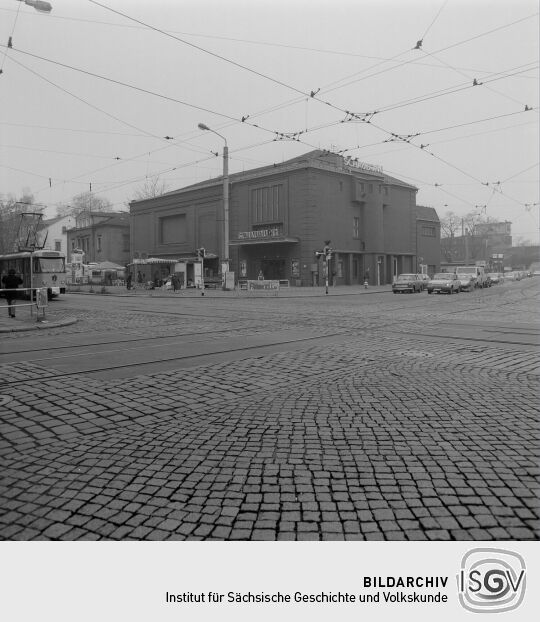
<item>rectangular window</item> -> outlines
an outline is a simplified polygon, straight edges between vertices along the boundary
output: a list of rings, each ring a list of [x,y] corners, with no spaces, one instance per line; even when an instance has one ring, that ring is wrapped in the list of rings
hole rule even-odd
[[[436,237],[436,228],[433,226],[422,226],[421,235],[425,237]]]
[[[282,221],[282,185],[274,185],[274,186],[251,189],[251,207],[252,223],[256,224],[267,223],[278,223]]]
[[[99,235],[97,237],[97,252],[101,252],[102,250],[102,237],[103,236]]]
[[[360,218],[358,217],[354,217],[353,220],[353,238],[357,239],[359,238],[360,226]]]
[[[55,240],[55,251],[61,252],[61,241],[59,240]]]
[[[159,242],[163,244],[185,243],[186,239],[186,214],[180,214],[172,216],[159,218]]]

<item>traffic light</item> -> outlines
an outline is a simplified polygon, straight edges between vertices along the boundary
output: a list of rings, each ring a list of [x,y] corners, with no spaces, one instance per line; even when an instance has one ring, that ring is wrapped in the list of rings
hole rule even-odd
[[[202,248],[197,249],[197,256],[202,259],[204,259],[205,255],[205,248],[201,247]]]
[[[327,246],[326,245],[322,251],[315,251],[315,256],[318,258],[322,257],[328,260],[332,259],[332,254],[333,250],[331,247]]]

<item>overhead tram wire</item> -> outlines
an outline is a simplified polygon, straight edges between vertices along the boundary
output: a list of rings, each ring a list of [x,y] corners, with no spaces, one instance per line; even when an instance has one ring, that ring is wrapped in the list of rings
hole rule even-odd
[[[296,92],[305,97],[306,93],[295,87],[237,62],[192,43],[180,38],[152,25],[132,17],[129,15],[106,5],[95,0],[88,0],[88,2],[127,19],[179,42],[228,63],[241,69],[268,80],[276,84]]]
[[[202,47],[186,41],[152,25],[132,17],[122,12],[111,8],[106,5],[95,0],[87,0],[91,3],[104,9],[121,16],[127,19],[173,39],[185,45],[187,45],[221,60],[285,87],[296,92],[305,97],[310,97],[321,103],[331,107],[342,112],[348,112],[333,104],[318,97],[312,96],[313,92],[307,93],[293,86],[271,77],[225,57],[210,51]],[[516,21],[511,24],[502,26],[476,36],[467,40],[469,41],[484,35],[488,34],[530,18],[528,17]],[[402,64],[406,64],[413,61],[407,61]],[[452,47],[459,44],[453,44]],[[328,88],[325,92],[329,92]]]
[[[438,18],[445,7],[448,1],[449,0],[445,0],[439,10],[430,24],[426,30],[421,38],[421,41],[423,41],[428,33],[431,29]]]
[[[4,65],[7,57],[8,51],[11,47],[12,38],[13,38],[17,22],[22,4],[23,3],[19,2],[11,33],[8,40],[8,44],[4,52],[0,66],[0,76],[3,72]]]
[[[212,39],[238,43],[245,43],[251,45],[265,46],[311,52],[322,54],[326,54],[381,61],[390,61],[391,59],[383,57],[361,54],[354,52],[349,52],[342,50],[335,50],[294,45],[290,44],[239,38],[182,31],[178,31],[168,30],[167,34],[181,35],[196,38]],[[110,22],[102,20],[94,20],[64,16],[56,12],[48,15],[48,20],[59,20],[92,24],[128,29],[145,30],[146,26],[140,26],[115,22]],[[476,68],[461,68],[461,69],[474,72],[478,74],[491,72]],[[15,12],[18,10],[5,7],[0,7],[0,11],[9,12]],[[431,67],[435,65],[417,60],[415,64]],[[25,17],[35,17],[39,19],[38,13],[25,13]]]
[[[54,61],[50,59],[33,54],[29,52],[25,52],[21,50],[17,50],[18,52],[29,55],[36,58],[65,67],[69,69],[81,72],[85,74],[105,80],[130,88],[132,88],[141,92],[164,98],[170,101],[174,101],[177,103],[191,107],[224,117],[236,123],[240,121],[239,120],[224,114],[213,111],[173,98],[166,96],[162,94],[155,93],[146,89],[125,83],[114,79],[99,75],[89,71],[77,68],[67,65],[58,61]],[[346,113],[347,111],[330,103],[331,102],[326,102],[317,97],[312,97],[317,101],[325,104],[341,112]],[[264,131],[273,132],[273,131],[248,121],[249,116],[248,114],[246,118],[242,117],[242,121],[249,125],[256,127]],[[303,94],[304,95],[308,95],[298,89],[291,87],[294,90]],[[518,23],[524,19],[518,21],[513,23]],[[478,35],[474,38],[476,38],[483,35]],[[95,0],[90,0],[88,1],[92,2]],[[128,16],[127,17],[129,19],[133,19]],[[148,27],[152,28],[151,26]]]
[[[144,94],[151,95],[170,102],[175,103],[220,117],[227,119],[236,123],[241,123],[240,119],[231,116],[214,110],[159,93],[118,80],[60,62],[17,48],[13,48],[13,51],[55,65],[93,77],[114,84],[135,90]],[[269,133],[275,134],[274,131],[256,124],[246,122],[244,123]],[[0,43],[0,47],[7,47],[2,45]]]
[[[58,89],[86,105],[122,124],[138,131],[154,139],[167,142],[165,146],[153,151],[154,152],[175,146],[180,148],[180,144],[174,142],[170,142],[162,136],[148,132],[114,115],[113,115],[62,87],[35,71],[29,68],[25,65],[10,57],[10,61],[19,65],[31,73]],[[117,156],[114,165],[129,161],[132,161],[140,157],[146,156],[148,151],[145,152],[135,157],[129,158],[121,158]],[[188,147],[183,148],[193,151],[197,153],[204,153],[203,151]],[[92,172],[98,172],[104,169],[98,169]],[[57,183],[65,183],[65,179]],[[39,189],[35,192],[39,192],[43,189]],[[46,189],[53,186],[49,185]]]
[[[502,26],[487,32],[488,33],[482,33],[468,40],[467,41],[478,38],[478,37],[483,36],[490,33],[510,26],[525,20],[525,19],[529,19],[529,17],[525,18],[520,19],[522,20],[517,20],[513,23]],[[118,82],[120,81],[110,80],[113,82],[134,88],[141,91],[142,92],[150,92],[144,89],[140,89],[139,87],[134,87],[131,85],[127,85],[124,83]],[[334,108],[343,112],[347,112],[327,102],[325,102],[319,99],[320,98],[314,98],[318,101],[322,103],[327,103],[325,104],[329,105]],[[166,99],[172,100],[185,105],[190,105],[185,102],[180,102],[179,100],[175,100],[172,98],[170,98],[160,95]],[[97,76],[97,74],[93,74],[89,72],[82,70],[85,73],[92,75],[106,79],[101,76]],[[73,69],[75,69],[62,63],[58,63],[56,62],[56,64]],[[393,133],[388,132],[379,126],[379,130],[380,129],[390,135]],[[460,42],[447,47],[454,47],[463,42]],[[298,90],[300,89],[295,89],[293,86],[293,90],[294,90],[301,93],[303,92]],[[238,122],[238,120],[231,118],[229,119],[232,121]],[[261,128],[260,126],[256,125],[254,126],[257,127],[261,129],[267,129],[265,128]],[[56,61],[49,61],[49,59],[43,59],[41,60],[46,60],[50,62],[54,62]],[[248,123],[248,125],[253,125],[255,124]],[[32,56],[36,57],[36,55],[30,54]],[[224,60],[228,60],[221,57],[219,57]],[[272,132],[274,132],[271,130],[266,130]],[[28,54],[30,53],[24,52],[22,52]],[[149,93],[156,95],[155,93]],[[200,109],[202,108],[200,107],[196,107]],[[220,116],[225,116],[226,118],[226,115],[222,115]],[[100,3],[96,3],[94,4],[98,4]],[[197,46],[195,47],[199,47],[201,46]],[[268,76],[264,76],[262,77],[266,77]],[[129,20],[129,15],[128,18]],[[167,33],[162,33],[165,34]],[[42,57],[37,57],[40,58]]]
[[[438,58],[435,54],[428,52],[422,47],[422,52],[438,61],[443,65],[469,80],[474,80],[476,83],[476,79],[473,75],[472,77],[454,67],[445,61]],[[518,104],[525,105],[525,102],[516,99],[492,87],[487,86],[487,82],[490,82],[482,77],[482,81],[477,83],[480,86],[485,86],[486,89],[505,98]]]
[[[113,135],[130,137],[153,138],[153,135],[149,135],[138,133],[134,134],[123,132],[118,132],[99,130],[88,130],[77,128],[58,127],[38,125],[34,125],[23,123],[15,123],[3,121],[0,121],[0,125],[15,127],[20,127],[28,129],[40,129],[58,132],[64,131],[66,132],[85,133],[99,135]]]
[[[435,51],[434,53],[438,54],[449,49],[465,44],[477,39],[494,33],[513,26],[527,20],[538,16],[539,12],[533,14],[484,32],[469,38],[457,42]],[[345,87],[360,81],[381,75],[387,72],[409,64],[415,64],[418,59],[412,59],[401,62],[393,67],[382,70],[381,71],[349,82],[343,85],[327,90],[323,87],[320,93],[325,94],[334,90]],[[348,77],[352,77],[358,74],[352,74]]]

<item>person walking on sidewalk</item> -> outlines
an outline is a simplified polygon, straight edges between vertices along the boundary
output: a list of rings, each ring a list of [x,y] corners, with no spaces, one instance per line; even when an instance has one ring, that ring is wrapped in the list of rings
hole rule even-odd
[[[2,277],[2,283],[4,287],[7,291],[5,291],[5,295],[7,300],[8,311],[9,317],[15,317],[15,300],[17,292],[15,290],[24,282],[16,273],[14,269],[10,269],[7,276]]]

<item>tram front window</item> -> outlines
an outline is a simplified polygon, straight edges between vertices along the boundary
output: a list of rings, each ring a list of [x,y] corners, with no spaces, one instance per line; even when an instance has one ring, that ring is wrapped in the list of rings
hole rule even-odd
[[[34,258],[34,273],[62,273],[65,271],[64,258]]]

